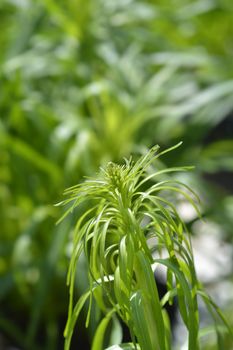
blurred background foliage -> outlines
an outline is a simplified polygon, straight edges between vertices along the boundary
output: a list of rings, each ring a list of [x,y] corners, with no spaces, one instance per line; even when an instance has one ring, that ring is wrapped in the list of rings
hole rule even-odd
[[[62,214],[61,209],[53,205],[61,199],[64,189],[95,173],[99,167],[109,161],[118,161],[134,152],[140,153],[155,144],[167,147],[181,140],[185,142],[179,150],[164,158],[165,165],[196,165],[196,170],[181,177],[192,186],[201,195],[204,224],[194,215],[186,215],[185,220],[194,234],[208,236],[216,232],[220,243],[214,254],[225,256],[225,250],[217,249],[226,244],[230,258],[224,263],[228,265],[209,283],[215,291],[225,283],[229,286],[225,294],[232,292],[232,266],[233,188],[232,184],[233,160],[233,2],[229,0],[95,0],[1,0],[0,5],[0,188],[0,304],[0,347],[8,350],[12,344],[21,349],[63,349],[63,331],[67,313],[68,292],[65,283],[69,256],[69,240],[74,218],[69,218],[57,227],[55,223]],[[218,301],[228,311],[228,318],[232,323],[232,298],[226,296]],[[215,349],[211,341],[203,343],[203,349]],[[80,269],[84,279],[77,284],[77,291],[85,280],[85,269]],[[225,349],[231,349],[233,345],[227,337]]]

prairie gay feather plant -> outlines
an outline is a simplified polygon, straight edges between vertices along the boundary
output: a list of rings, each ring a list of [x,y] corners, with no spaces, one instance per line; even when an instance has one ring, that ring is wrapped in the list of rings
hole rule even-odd
[[[220,339],[219,320],[227,327],[227,324],[221,312],[202,288],[196,277],[190,237],[186,227],[176,209],[176,202],[181,196],[191,203],[198,213],[198,197],[191,188],[175,179],[171,173],[190,170],[190,167],[165,168],[155,171],[153,164],[160,156],[178,147],[179,144],[159,153],[159,146],[155,146],[135,162],[125,159],[123,165],[111,163],[101,169],[96,178],[88,178],[84,182],[66,190],[65,195],[69,197],[62,204],[71,204],[65,215],[85,202],[87,208],[78,218],[73,237],[73,246],[67,280],[69,285],[70,299],[67,324],[65,331],[65,350],[69,349],[74,328],[84,304],[89,302],[86,323],[88,327],[93,299],[104,315],[97,328],[92,344],[92,350],[103,350],[106,331],[113,317],[119,317],[128,327],[131,335],[131,343],[123,344],[108,344],[108,349],[171,350],[172,346],[169,318],[164,305],[172,302],[176,296],[180,314],[188,333],[188,350],[200,350],[198,296],[203,299],[214,319],[217,335]],[[75,302],[74,293],[77,263],[83,252],[87,261],[89,280],[89,289]],[[153,271],[160,266],[166,267],[167,275],[167,294],[160,300]]]

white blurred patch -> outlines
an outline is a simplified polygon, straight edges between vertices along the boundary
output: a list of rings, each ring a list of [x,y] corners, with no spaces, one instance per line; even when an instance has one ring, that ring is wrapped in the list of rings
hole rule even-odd
[[[182,220],[186,222],[191,221],[197,217],[197,213],[195,209],[191,203],[184,201],[186,202],[182,202],[177,205],[177,209],[176,207],[178,213],[182,219]]]
[[[192,238],[192,242],[194,254],[194,260],[198,278],[204,283],[211,283],[216,281],[230,274],[232,266],[232,249],[230,245],[224,242],[223,243],[221,228],[217,225],[212,222],[208,222],[198,221],[193,225],[193,229],[196,235]]]

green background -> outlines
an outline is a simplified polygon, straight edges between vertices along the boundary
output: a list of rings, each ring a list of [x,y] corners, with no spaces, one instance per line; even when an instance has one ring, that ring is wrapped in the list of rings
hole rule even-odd
[[[135,152],[143,152],[157,142],[163,149],[182,140],[183,144],[176,153],[162,158],[166,165],[195,165],[195,170],[182,178],[198,192],[202,201],[202,212],[206,223],[220,233],[220,241],[232,250],[233,204],[232,174],[233,170],[233,6],[232,0],[160,0],[156,1],[118,0],[1,0],[0,5],[0,304],[0,347],[7,350],[10,345],[16,345],[21,349],[63,349],[63,331],[67,316],[68,290],[66,286],[66,275],[70,253],[70,241],[75,215],[71,216],[56,227],[56,222],[62,214],[62,209],[53,205],[61,200],[64,189],[81,181],[83,177],[95,174],[99,167],[110,161],[119,161]],[[228,273],[213,283],[221,287],[221,283],[228,282],[232,289],[232,262]],[[197,216],[187,220],[187,224],[194,235],[200,221]],[[232,297],[221,305],[231,323]],[[81,277],[77,279],[77,292],[85,287],[85,269],[80,268]],[[85,335],[88,348],[93,332],[81,329],[80,333]],[[203,349],[215,349],[211,337],[203,345]],[[207,230],[202,235],[211,235],[213,230]],[[76,346],[81,341],[76,338]],[[226,343],[230,350],[231,343]]]

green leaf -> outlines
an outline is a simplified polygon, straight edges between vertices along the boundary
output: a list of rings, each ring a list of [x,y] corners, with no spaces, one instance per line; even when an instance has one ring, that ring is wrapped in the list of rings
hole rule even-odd
[[[82,295],[76,304],[73,310],[71,315],[69,315],[69,316],[64,333],[65,339],[65,344],[64,348],[65,350],[69,350],[70,346],[70,344],[73,332],[76,322],[85,303],[90,296],[91,292],[89,291],[86,292],[86,293]]]
[[[112,317],[115,312],[114,308],[113,310],[109,311],[109,313],[103,318],[98,327],[96,331],[91,349],[92,350],[102,350],[103,348],[104,342],[104,338],[107,327]]]
[[[148,336],[151,340],[152,348],[156,349],[157,348],[162,350],[165,349],[165,338],[164,325],[161,307],[157,288],[152,270],[150,263],[143,253],[140,251],[136,253],[135,260],[135,265],[134,269],[136,276],[138,288],[140,288],[141,298],[140,303],[138,303],[137,308],[142,307],[140,308],[145,310],[145,321],[150,334]],[[136,298],[139,300],[139,297]],[[136,302],[133,303],[136,305]]]
[[[134,326],[134,331],[135,333],[142,350],[153,350],[155,349],[154,344],[152,344],[150,335],[151,335],[149,332],[147,319],[145,313],[142,294],[141,291],[136,291],[132,296],[130,300],[132,319]]]
[[[165,266],[173,271],[177,280],[177,291],[179,304],[179,308],[184,321],[188,329],[189,335],[189,350],[195,349],[199,349],[198,338],[198,331],[199,327],[198,316],[198,310],[196,304],[196,295],[194,291],[195,286],[190,286],[187,281],[183,272],[180,268],[175,262],[168,259],[155,259],[154,261],[159,263]]]

